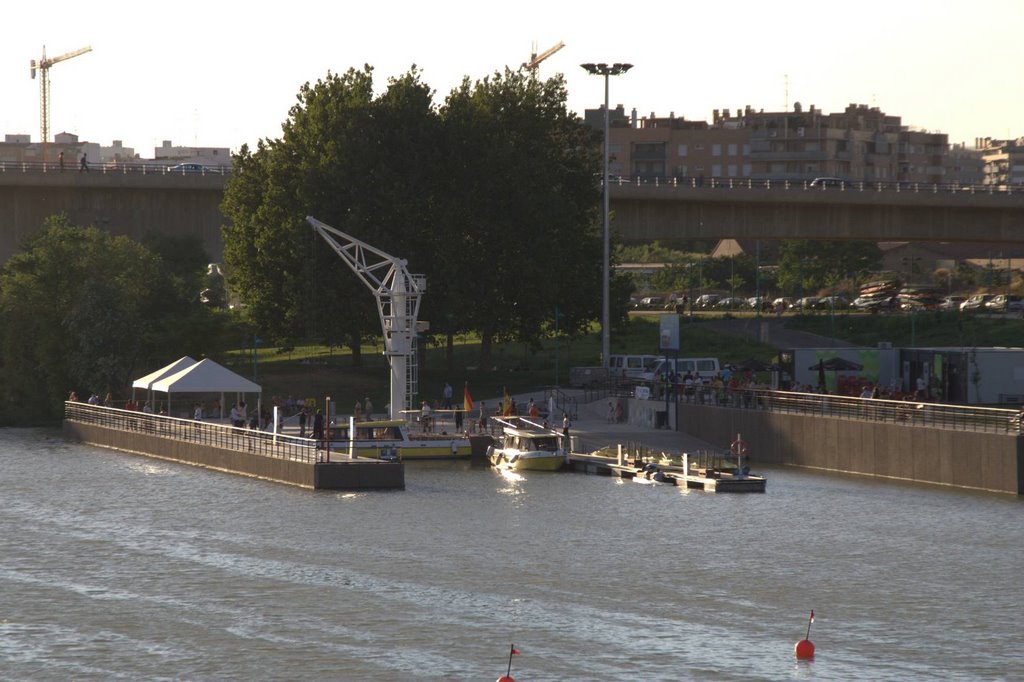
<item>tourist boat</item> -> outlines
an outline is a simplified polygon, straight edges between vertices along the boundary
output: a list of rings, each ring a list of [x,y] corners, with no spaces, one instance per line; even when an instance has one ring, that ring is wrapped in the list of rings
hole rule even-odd
[[[422,433],[411,435],[406,420],[375,420],[354,422],[355,434],[351,438],[349,424],[334,425],[330,427],[330,449],[348,453],[350,447],[354,456],[382,459],[418,460],[468,458],[471,454],[471,445],[468,437],[461,435]]]
[[[566,463],[566,453],[562,443],[563,436],[556,431],[542,428],[529,428],[498,419],[505,426],[497,444],[488,447],[487,452],[490,461],[493,466],[514,471],[556,471]]]

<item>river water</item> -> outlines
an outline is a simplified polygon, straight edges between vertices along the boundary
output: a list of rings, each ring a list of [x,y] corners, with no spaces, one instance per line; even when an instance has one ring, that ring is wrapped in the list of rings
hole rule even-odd
[[[1024,601],[1024,507],[1020,498],[770,468],[767,494],[718,495],[578,474],[504,474],[470,463],[409,463],[406,491],[363,493],[315,492],[66,442],[52,430],[0,430],[0,680],[494,680],[505,673],[513,643],[512,677],[518,680],[851,680],[1024,679],[1020,609]],[[810,635],[818,651],[813,662],[795,661],[793,644],[805,636],[809,609],[816,611]]]

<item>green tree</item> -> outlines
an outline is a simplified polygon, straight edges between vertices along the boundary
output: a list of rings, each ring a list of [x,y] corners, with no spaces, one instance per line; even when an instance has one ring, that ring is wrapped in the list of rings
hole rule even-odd
[[[829,241],[789,240],[783,242],[780,248],[780,258],[777,281],[782,290],[790,294],[816,295],[822,288],[833,286],[841,280],[853,277],[860,273],[878,269],[883,256],[876,243],[867,241]]]
[[[494,339],[512,339],[533,345],[552,327],[556,305],[562,314],[559,331],[570,335],[585,330],[600,311],[602,243],[599,209],[600,136],[567,110],[565,83],[561,76],[542,81],[529,74],[507,70],[472,84],[467,79],[449,95],[441,112],[444,125],[447,188],[438,204],[448,228],[454,230],[451,244],[463,254],[458,271],[461,282],[459,315],[464,326],[481,333],[481,364],[488,364]]]
[[[199,349],[187,344],[187,333],[202,339],[214,326],[193,292],[190,300],[184,300],[175,277],[160,258],[126,237],[116,237],[96,229],[73,227],[65,216],[51,218],[0,271],[0,423],[43,423],[59,418],[69,391],[113,393],[120,399],[127,394],[133,374],[140,368]]]
[[[455,333],[477,329],[483,337],[484,363],[496,337],[534,343],[553,326],[556,305],[560,308],[560,333],[574,333],[586,328],[598,311],[601,245],[597,224],[599,141],[565,106],[566,92],[561,77],[545,81],[510,70],[474,84],[465,79],[437,111],[416,69],[389,82],[385,93],[374,99],[371,66],[303,86],[279,140],[262,140],[254,153],[245,147],[235,160],[235,174],[226,187],[222,209],[231,222],[224,228],[225,260],[231,293],[247,304],[249,317],[260,333],[281,342],[314,335],[330,343],[346,339],[355,351],[364,335],[380,333],[372,297],[338,257],[316,238],[303,219],[307,214],[406,261],[411,272],[426,274],[429,283],[421,314],[450,344]]]

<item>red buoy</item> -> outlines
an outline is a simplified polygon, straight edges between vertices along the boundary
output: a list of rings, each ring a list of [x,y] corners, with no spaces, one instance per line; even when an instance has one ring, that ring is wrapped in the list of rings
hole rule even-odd
[[[507,676],[502,676],[498,678],[497,682],[515,682],[513,678],[511,676],[505,675]]]
[[[795,654],[797,659],[810,659],[814,657],[815,648],[813,643],[807,639],[799,640],[795,645]]]

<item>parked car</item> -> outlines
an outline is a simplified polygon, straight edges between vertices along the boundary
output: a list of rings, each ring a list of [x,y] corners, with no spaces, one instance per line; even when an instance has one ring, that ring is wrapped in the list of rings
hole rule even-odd
[[[726,297],[720,299],[715,305],[715,309],[739,309],[747,307],[747,302],[745,299],[737,297]]]
[[[797,299],[792,306],[795,309],[804,310],[813,308],[819,299],[814,296],[810,296]]]
[[[959,310],[962,303],[966,300],[966,296],[952,295],[944,298],[942,302],[937,306],[939,310]]]
[[[846,308],[849,304],[846,298],[840,295],[825,296],[821,298],[814,303],[812,307],[825,310]]]
[[[977,311],[982,310],[987,302],[993,298],[993,294],[976,294],[971,296],[961,303],[960,308],[961,311]]]
[[[787,297],[780,297],[772,300],[772,308],[776,311],[784,311],[792,307],[794,303],[794,299]]]
[[[721,298],[721,296],[717,294],[703,294],[696,299],[694,303],[694,307],[704,309],[713,308]]]
[[[1020,312],[1024,311],[1024,297],[1017,295],[998,294],[985,303],[985,309],[997,312]]]
[[[757,311],[759,309],[763,311],[772,309],[772,305],[770,301],[762,296],[761,298],[755,297],[751,297],[746,300],[747,307]]]
[[[851,304],[855,309],[873,311],[888,310],[893,308],[895,304],[895,297],[890,295],[877,296],[873,295],[869,296],[861,296],[856,298]]]

